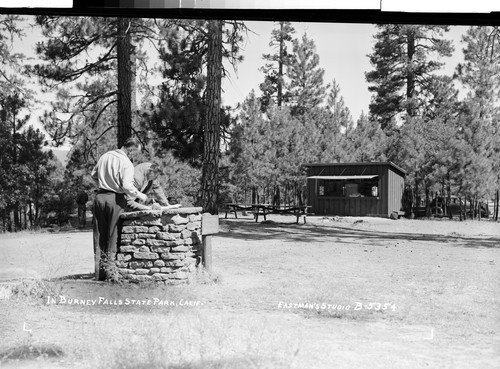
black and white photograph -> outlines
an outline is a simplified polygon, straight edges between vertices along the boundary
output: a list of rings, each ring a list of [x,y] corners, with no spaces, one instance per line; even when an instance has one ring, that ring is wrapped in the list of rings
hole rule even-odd
[[[329,1],[268,1],[174,0],[58,1],[46,8],[30,0],[0,4],[0,368],[161,369],[500,368],[500,17],[480,1],[447,10],[437,6],[421,10],[414,1],[406,11],[394,1],[363,1],[357,7]]]

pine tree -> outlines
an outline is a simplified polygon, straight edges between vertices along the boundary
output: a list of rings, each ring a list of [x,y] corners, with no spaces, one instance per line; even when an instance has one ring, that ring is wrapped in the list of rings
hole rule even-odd
[[[326,120],[322,121],[321,119],[316,121],[322,137],[320,142],[321,152],[320,160],[324,162],[344,162],[348,159],[347,155],[348,147],[348,138],[351,134],[354,126],[351,114],[349,109],[345,104],[344,100],[340,93],[340,87],[337,82],[333,79],[327,98],[327,108],[328,110]]]
[[[448,76],[434,76],[429,79],[429,83],[427,89],[422,92],[422,100],[426,102],[421,116],[425,119],[441,119],[446,122],[450,120],[455,120],[457,117],[457,113],[459,109],[458,92],[457,88],[454,85],[454,80]]]
[[[346,162],[379,162],[387,160],[386,154],[388,142],[388,138],[382,130],[378,122],[369,119],[369,117],[365,114],[363,112],[357,121],[355,128],[354,128],[346,141],[347,145]]]
[[[188,161],[193,165],[200,166],[203,152],[203,120],[207,113],[207,78],[206,71],[208,51],[207,20],[165,20],[160,26],[162,37],[166,41],[160,49],[160,70],[164,79],[159,88],[159,98],[151,100],[144,112],[143,118],[146,128],[153,130],[160,139],[160,147],[165,150],[172,150],[176,157]],[[240,22],[223,22],[222,43],[222,57],[224,61],[222,69],[222,79],[230,73],[223,67],[228,63],[236,69],[238,64],[242,59],[240,52],[240,47],[246,27]],[[227,136],[231,121],[228,107],[220,106],[220,128],[221,136]]]
[[[273,140],[270,136],[276,133],[271,127],[269,119],[264,119],[259,100],[257,98],[253,89],[242,105],[237,124],[233,130],[230,143],[231,159],[233,163],[233,176],[236,187],[245,193],[252,193],[252,202],[259,201],[257,194],[262,194],[264,189],[268,184],[274,169],[272,162],[275,155],[276,148],[273,144]]]
[[[284,90],[285,86],[285,82],[284,78],[286,69],[290,64],[291,53],[288,50],[287,43],[292,43],[295,30],[290,22],[280,21],[277,26],[279,27],[272,30],[271,35],[271,40],[269,44],[276,52],[272,54],[264,54],[263,58],[266,62],[265,66],[258,69],[264,73],[264,81],[259,86],[262,92],[261,103],[264,112],[273,102],[279,106],[281,106],[288,101],[289,97],[288,92]]]
[[[451,55],[453,49],[450,41],[442,39],[444,33],[449,30],[449,26],[425,25],[406,25],[392,24],[390,25],[378,25],[378,32],[374,37],[376,41],[373,51],[369,56],[374,70],[366,73],[366,80],[371,84],[368,89],[375,94],[369,107],[371,117],[379,122],[384,131],[391,124],[391,120],[405,112],[408,119],[422,113],[423,102],[420,95],[428,86],[433,73],[444,64],[436,59],[438,58]]]
[[[327,89],[323,82],[324,71],[319,65],[319,56],[316,52],[316,47],[314,41],[307,36],[307,34],[303,34],[301,40],[295,39],[293,42],[293,57],[290,64],[287,69],[287,75],[288,79],[287,86],[290,96],[290,105],[292,108],[292,115],[297,116],[303,114],[308,110],[321,105],[324,101]]]
[[[460,136],[463,141],[462,172],[461,182],[463,193],[470,197],[471,201],[477,201],[492,198],[494,193],[500,188],[500,160],[499,137],[500,127],[499,123],[500,111],[498,104],[500,100],[500,27],[470,27],[462,40],[465,44],[464,53],[464,63],[457,66],[457,74],[461,82],[471,91],[463,103],[463,108],[460,120]]]
[[[21,116],[20,110],[27,105],[27,101],[18,95],[14,94],[0,97],[0,211],[0,215],[4,223],[4,229],[17,231],[38,224],[40,205],[43,198],[50,189],[49,182],[49,175],[55,170],[52,152],[47,152],[42,150],[45,140],[44,134],[30,126],[26,127],[30,115]],[[23,219],[22,215],[26,216],[28,207],[30,211],[30,225],[27,224],[27,219]],[[9,222],[12,214],[14,220],[13,225]],[[34,215],[31,210],[34,204]]]
[[[0,76],[0,215],[2,222],[0,229],[19,230],[29,226],[26,216],[28,207],[40,200],[44,192],[33,193],[33,187],[45,185],[47,179],[40,174],[44,172],[48,173],[52,170],[48,164],[52,154],[41,151],[45,141],[42,133],[27,125],[30,115],[25,113],[31,108],[30,103],[33,99],[33,92],[28,89],[22,74],[22,66],[24,55],[11,53],[11,42],[18,38],[22,39],[24,33],[20,26],[22,20],[19,16],[5,15],[0,15],[0,58],[2,65]],[[31,226],[34,220],[30,216]]]
[[[139,47],[146,38],[156,38],[155,32],[151,31],[153,20],[122,18],[76,17],[36,16],[36,24],[40,27],[47,40],[38,43],[36,51],[45,62],[27,68],[29,72],[39,77],[47,91],[63,86],[70,92],[59,95],[63,100],[53,105],[54,113],[47,113],[46,118],[61,126],[60,132],[66,132],[70,137],[76,120],[81,119],[98,105],[101,107],[97,114],[93,114],[95,119],[100,119],[103,113],[112,106],[116,106],[116,116],[112,121],[116,131],[116,138],[118,148],[132,133],[132,118],[134,90],[133,85],[135,80],[137,60],[144,60],[145,56]],[[71,113],[66,119],[57,118],[57,112],[61,105],[68,107]],[[106,88],[91,89],[99,84],[107,84]],[[86,123],[94,126],[98,123],[94,121]]]
[[[201,197],[200,202],[204,210],[212,214],[218,214],[218,201],[220,142],[220,120],[221,98],[222,62],[222,31],[223,23],[219,20],[211,20],[209,23],[209,36],[207,70],[207,115],[204,120],[203,129],[204,134],[203,139],[204,143],[202,169]]]

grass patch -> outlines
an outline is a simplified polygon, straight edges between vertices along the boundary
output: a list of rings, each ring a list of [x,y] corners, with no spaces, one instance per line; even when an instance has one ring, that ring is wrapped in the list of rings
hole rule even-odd
[[[95,328],[85,332],[85,336],[94,338],[86,341],[84,357],[90,357],[89,366],[95,368],[117,369],[148,368],[170,369],[179,368],[290,368],[293,361],[299,350],[300,345],[294,333],[285,325],[277,326],[263,316],[256,316],[242,320],[240,316],[221,312],[209,316],[198,310],[174,311],[166,316],[131,316],[126,322],[121,319],[121,324],[111,321],[104,326],[95,321]]]
[[[22,279],[19,283],[15,284],[11,287],[11,291],[10,298],[16,298],[22,300],[35,300],[41,302],[45,300],[47,296],[54,296],[58,295],[62,293],[62,286],[60,283],[48,281],[40,279]]]
[[[29,360],[40,359],[59,358],[65,355],[63,351],[59,346],[53,344],[45,343],[36,343],[32,341],[31,337],[24,342],[18,346],[4,349],[0,353],[0,362],[12,361]]]
[[[206,285],[214,285],[222,283],[222,278],[220,274],[214,272],[210,272],[206,270],[206,269],[202,267],[197,267],[195,277],[189,282],[193,284]]]

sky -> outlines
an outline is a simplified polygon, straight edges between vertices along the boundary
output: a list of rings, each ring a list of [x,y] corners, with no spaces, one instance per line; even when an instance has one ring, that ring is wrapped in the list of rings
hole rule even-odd
[[[368,24],[338,23],[292,22],[296,31],[295,36],[300,38],[304,32],[314,40],[320,60],[320,67],[325,70],[324,83],[330,83],[335,79],[339,85],[341,94],[355,121],[359,118],[362,112],[367,113],[371,96],[364,74],[372,69],[367,55],[372,52],[376,30],[374,25]],[[263,73],[257,69],[264,65],[262,54],[270,52],[269,43],[272,29],[276,26],[273,22],[253,21],[246,23],[249,29],[253,31],[248,33],[248,37],[244,47],[244,61],[238,65],[237,73],[231,70],[231,77],[223,82],[224,93],[223,98],[223,104],[234,106],[245,99],[253,88],[258,96],[260,92],[258,86],[263,80]],[[455,49],[452,57],[442,59],[446,64],[440,73],[451,75],[457,65],[462,59],[462,47],[460,43],[461,35],[466,32],[467,26],[453,26],[445,36],[453,42]]]

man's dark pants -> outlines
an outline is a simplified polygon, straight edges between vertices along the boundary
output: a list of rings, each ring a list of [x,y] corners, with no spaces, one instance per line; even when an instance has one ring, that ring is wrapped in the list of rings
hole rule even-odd
[[[108,191],[99,191],[96,196],[94,202],[93,214],[94,218],[94,243],[95,263],[96,279],[101,280],[105,280],[108,276],[106,274],[106,262],[114,262],[117,250],[119,238],[119,219],[120,215],[124,210],[126,206],[126,199],[124,194],[119,194]]]

